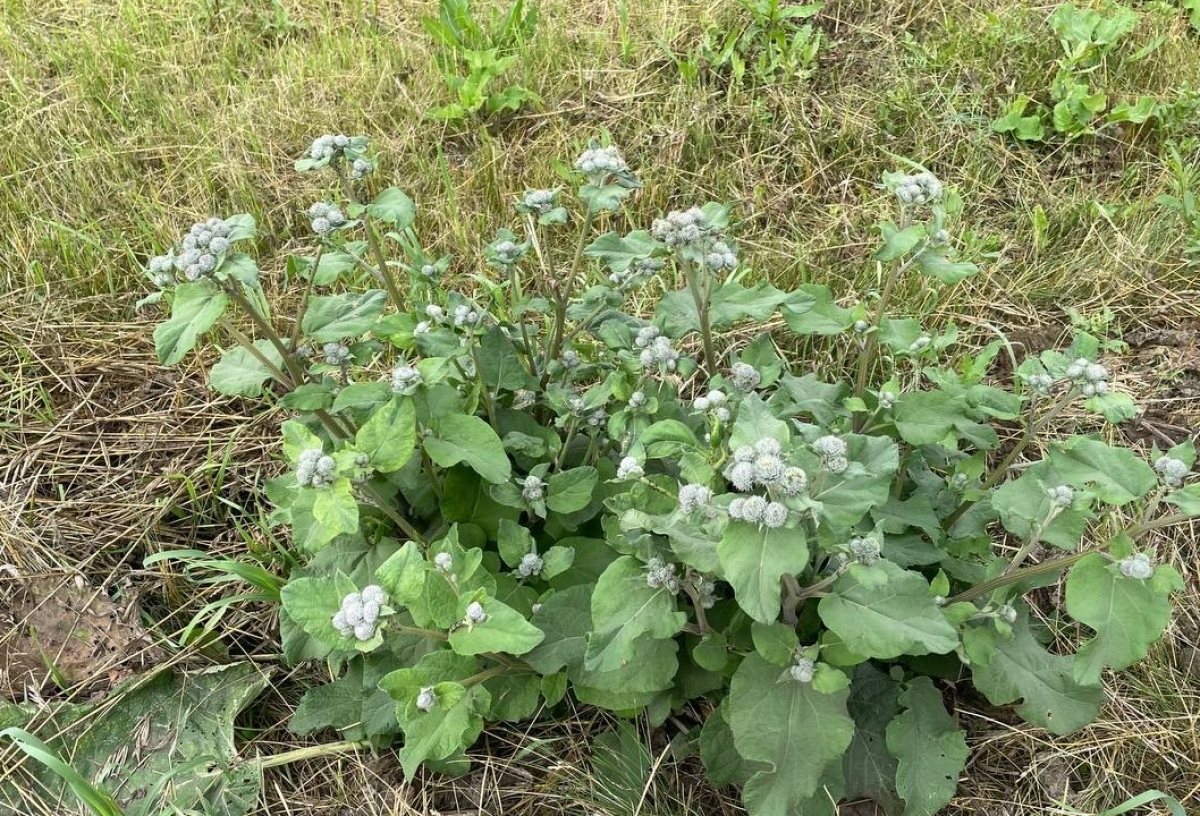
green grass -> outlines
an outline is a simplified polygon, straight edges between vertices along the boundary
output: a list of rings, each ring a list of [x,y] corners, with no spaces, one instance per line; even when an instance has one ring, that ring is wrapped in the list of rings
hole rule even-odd
[[[300,174],[291,165],[316,134],[365,133],[373,139],[384,163],[373,184],[397,183],[419,203],[417,227],[428,251],[456,255],[454,270],[461,280],[482,266],[482,247],[513,216],[509,202],[525,188],[565,183],[562,174],[587,138],[607,130],[646,185],[614,227],[641,226],[666,209],[708,200],[738,200],[742,256],[756,274],[783,286],[801,281],[829,282],[841,297],[865,297],[878,284],[870,228],[892,204],[877,182],[904,157],[923,163],[960,190],[966,213],[954,231],[968,258],[984,268],[980,275],[943,296],[914,279],[903,283],[904,309],[935,322],[954,319],[987,335],[986,323],[1015,336],[1055,341],[1068,323],[1068,305],[1090,314],[1111,306],[1120,330],[1200,319],[1195,270],[1184,266],[1181,249],[1187,237],[1175,215],[1154,203],[1173,178],[1166,160],[1165,142],[1178,138],[1187,164],[1200,162],[1196,116],[1169,129],[1111,128],[1093,139],[1020,146],[993,134],[988,126],[1015,94],[1045,95],[1059,50],[1045,22],[1054,4],[1013,0],[840,0],[829,3],[815,20],[832,44],[809,82],[732,88],[718,77],[684,84],[670,56],[688,52],[706,26],[739,14],[736,0],[543,0],[542,21],[510,80],[536,91],[545,104],[488,127],[447,125],[422,115],[448,99],[419,17],[435,9],[432,1],[330,0],[319,4],[282,1],[296,28],[273,28],[270,3],[231,0],[0,0],[0,285],[6,322],[47,313],[81,320],[106,344],[105,353],[148,338],[150,321],[131,310],[143,290],[141,262],[167,247],[192,221],[212,214],[254,213],[263,236],[257,248],[269,291],[283,299],[283,253],[307,238],[303,208],[323,194],[322,176]],[[1020,813],[1052,813],[1053,799],[1037,786],[1046,753],[1085,763],[1075,807],[1121,802],[1125,795],[1153,786],[1194,797],[1195,723],[1200,707],[1174,646],[1162,649],[1116,689],[1112,715],[1078,742],[1048,742],[995,724],[998,733],[980,741],[958,813],[995,812],[1000,802],[1020,802]],[[1167,103],[1200,86],[1200,42],[1183,11],[1167,2],[1134,4],[1141,16],[1137,29],[1092,76],[1114,101],[1147,94]],[[73,367],[27,348],[29,335],[0,330],[7,398],[0,439],[9,428],[70,418]],[[195,509],[205,529],[220,525],[225,506],[238,502],[200,495],[226,480],[223,438],[209,448],[201,436],[174,459],[168,488],[176,507]],[[244,488],[257,463],[230,461],[231,480]],[[206,427],[232,432],[238,422],[220,409]],[[109,320],[146,321],[145,330],[127,326],[100,338]],[[153,373],[144,344],[129,365]],[[214,538],[232,551],[245,544],[237,533]],[[233,458],[263,456],[258,443],[234,450]],[[61,563],[79,563],[81,553],[60,553]]]

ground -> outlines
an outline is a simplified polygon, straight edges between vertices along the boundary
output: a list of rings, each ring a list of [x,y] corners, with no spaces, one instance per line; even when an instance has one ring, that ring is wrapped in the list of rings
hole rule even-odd
[[[172,565],[141,566],[147,554],[188,546],[228,555],[276,547],[259,522],[256,484],[276,469],[279,414],[208,392],[201,358],[167,370],[156,365],[150,336],[157,314],[132,308],[146,286],[139,267],[197,217],[251,211],[264,237],[255,248],[270,288],[284,303],[282,256],[308,229],[301,209],[318,195],[320,182],[291,168],[310,140],[324,131],[371,135],[384,162],[381,172],[419,202],[419,233],[432,250],[455,253],[457,274],[468,275],[519,191],[556,184],[555,163],[569,160],[589,136],[609,132],[647,185],[627,215],[640,225],[669,207],[704,200],[737,200],[743,256],[757,274],[778,284],[824,281],[850,301],[878,284],[871,229],[888,203],[878,179],[906,158],[923,163],[959,190],[964,202],[962,249],[984,272],[942,297],[910,281],[903,293],[906,310],[933,325],[953,320],[982,343],[1001,332],[1023,352],[1064,344],[1079,321],[1131,348],[1111,358],[1118,384],[1145,406],[1140,418],[1109,432],[1147,445],[1194,436],[1200,420],[1200,268],[1186,264],[1185,247],[1198,239],[1158,197],[1177,194],[1199,158],[1193,88],[1200,88],[1200,39],[1181,3],[1137,2],[1138,28],[1090,76],[1115,101],[1147,95],[1179,109],[1178,123],[1109,126],[1081,139],[1022,145],[988,128],[1018,92],[1044,99],[1061,49],[1045,23],[1055,4],[1016,0],[830,0],[815,20],[827,43],[808,78],[740,86],[711,71],[685,82],[677,63],[710,31],[744,19],[737,0],[544,0],[538,32],[508,76],[540,94],[541,104],[485,126],[440,123],[422,114],[448,99],[420,19],[436,7],[426,0],[242,3],[217,0],[48,0],[0,7],[0,277],[5,295],[0,303],[0,602],[12,631],[0,640],[6,692],[55,694],[19,633],[38,614],[41,630],[59,631],[60,662],[75,699],[91,699],[169,653],[178,662],[220,656],[218,644],[154,645],[146,630],[173,631],[220,589],[199,589]],[[1159,788],[1200,810],[1200,588],[1195,527],[1157,540],[1189,582],[1174,624],[1146,664],[1107,680],[1109,704],[1095,726],[1058,740],[964,696],[958,713],[974,750],[950,813],[1012,816],[1101,810],[1145,789]],[[453,785],[404,786],[392,760],[326,757],[269,771],[263,813],[589,812],[660,813],[735,812],[735,796],[703,787],[693,761],[674,762],[662,733],[651,739],[652,783],[644,790],[611,790],[587,767],[587,737],[611,727],[607,718],[583,709],[572,723],[488,736],[486,772]],[[263,754],[303,746],[282,727],[300,680],[281,669],[243,734]],[[262,654],[273,630],[252,605],[227,613],[235,650]]]

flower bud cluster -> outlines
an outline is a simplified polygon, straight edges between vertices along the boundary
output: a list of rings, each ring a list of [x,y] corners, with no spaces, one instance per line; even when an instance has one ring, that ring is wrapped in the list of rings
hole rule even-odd
[[[341,210],[333,204],[322,202],[316,202],[308,208],[307,215],[311,222],[312,231],[322,237],[330,235],[334,230],[345,225],[347,220]]]
[[[354,159],[350,166],[350,178],[353,180],[361,180],[374,171],[375,165],[370,161],[364,158],[359,157]]]
[[[685,514],[701,511],[708,515],[713,510],[711,502],[713,497],[711,489],[704,485],[698,484],[687,484],[680,487],[678,495],[678,506],[680,511]]]
[[[644,258],[633,262],[625,269],[611,273],[608,278],[610,284],[619,290],[629,289],[641,284],[649,277],[661,270],[666,264],[657,258]]]
[[[664,218],[655,219],[652,223],[651,235],[671,248],[694,245],[716,234],[717,230],[711,224],[701,208],[693,207],[685,211],[672,211]],[[724,253],[719,253],[722,257],[720,262],[724,263]]]
[[[394,369],[391,376],[391,385],[394,392],[406,394],[412,394],[422,383],[422,376],[416,367],[408,365],[401,365]]]
[[[581,362],[581,358],[576,350],[568,349],[562,352],[559,361],[564,368],[571,369],[577,368]]]
[[[547,189],[532,189],[525,192],[518,204],[518,210],[532,214],[543,215],[547,213],[555,207],[557,203],[558,191]]]
[[[788,522],[789,512],[786,506],[778,502],[768,500],[761,496],[752,495],[735,499],[729,504],[728,512],[731,519],[744,521],[772,529],[783,527]]]
[[[494,253],[493,261],[503,266],[509,266],[516,263],[523,255],[528,247],[518,244],[511,240],[501,240],[491,247]]]
[[[922,351],[931,344],[931,338],[927,335],[921,335],[911,343],[908,349],[909,351],[914,353]]]
[[[889,410],[894,406],[897,396],[894,392],[885,390],[880,392],[878,396],[878,403],[880,408],[884,410]]]
[[[753,390],[761,383],[762,377],[761,373],[750,364],[743,362],[737,362],[731,368],[731,377],[734,388],[740,392],[747,393]]]
[[[1024,378],[1027,385],[1033,392],[1040,394],[1048,394],[1052,389],[1055,381],[1051,375],[1042,373],[1035,373],[1029,375]]]
[[[846,442],[835,435],[825,435],[815,440],[812,444],[813,450],[821,456],[826,467],[831,473],[840,474],[846,470],[849,463],[846,456],[847,448]]]
[[[696,575],[693,579],[693,587],[695,591],[701,607],[705,609],[710,609],[716,604],[716,586],[714,581],[702,575]]]
[[[309,157],[316,160],[331,159],[337,154],[345,150],[350,143],[350,138],[343,134],[326,134],[316,138],[312,143],[308,152]]]
[[[879,541],[874,536],[859,536],[851,539],[848,544],[849,551],[859,563],[869,566],[878,562],[881,557],[881,550]]]
[[[725,241],[715,241],[705,256],[705,266],[715,274],[725,271],[733,271],[737,266],[737,258],[735,253]]]
[[[544,497],[544,492],[546,484],[542,479],[532,474],[525,477],[522,486],[522,497],[528,502],[532,502],[541,501]]]
[[[1190,472],[1190,468],[1181,460],[1167,456],[1161,456],[1154,463],[1154,468],[1168,487],[1180,487]]]
[[[950,234],[948,230],[944,228],[942,228],[935,231],[930,237],[930,243],[935,246],[944,246],[950,243]]]
[[[1122,559],[1119,563],[1119,570],[1124,576],[1139,580],[1145,580],[1152,577],[1154,570],[1153,563],[1146,553],[1139,552]]]
[[[349,347],[341,343],[335,342],[327,342],[322,347],[322,355],[325,363],[332,366],[341,366],[345,365],[349,362],[351,355]]]
[[[646,405],[647,399],[645,393],[641,391],[635,391],[630,396],[627,402],[627,407],[632,410],[636,410],[640,409]]]
[[[1074,491],[1072,487],[1065,485],[1061,485],[1047,488],[1046,493],[1054,506],[1061,508],[1066,508],[1070,506],[1074,499]]]
[[[587,426],[597,428],[602,426],[608,421],[608,413],[604,407],[600,407],[587,416],[586,421]]]
[[[595,179],[602,179],[608,175],[622,173],[630,169],[616,146],[587,148],[576,160],[575,169]]]
[[[207,276],[216,270],[222,256],[229,250],[231,243],[229,239],[231,231],[224,221],[213,216],[206,221],[193,224],[186,235],[181,240],[179,252],[173,256],[173,263],[176,270],[183,273],[187,280],[195,281]]]
[[[703,396],[696,398],[693,403],[694,410],[701,412],[706,412],[713,409],[719,421],[725,422],[731,420],[731,414],[727,406],[728,396],[722,391],[713,389]]]
[[[813,680],[815,673],[815,664],[811,659],[797,656],[794,663],[790,668],[789,672],[793,680],[800,683],[809,683]]]
[[[297,463],[296,477],[298,485],[319,488],[329,486],[333,482],[336,463],[332,457],[326,454],[319,448],[311,448],[300,453]]]
[[[676,568],[674,564],[668,563],[657,557],[651,557],[647,563],[647,573],[646,580],[648,586],[654,589],[666,588],[671,594],[676,594],[680,588],[679,580],[676,574]]]
[[[435,281],[441,276],[441,270],[434,264],[426,263],[421,265],[418,271],[422,277],[429,281]]]
[[[464,303],[455,307],[453,314],[453,322],[456,327],[464,327],[475,326],[480,323],[482,317],[480,313]]]
[[[375,585],[369,585],[360,592],[351,592],[343,598],[340,609],[332,618],[333,627],[346,638],[352,636],[361,641],[369,641],[374,637],[378,620],[385,598],[382,588]]]
[[[1109,389],[1109,373],[1106,367],[1100,364],[1091,362],[1084,358],[1078,358],[1068,366],[1064,373],[1065,378],[1075,381],[1083,395],[1088,398],[1107,393]]]
[[[435,567],[440,571],[444,573],[450,573],[453,569],[453,558],[450,552],[443,551],[437,553],[434,558]]]
[[[146,271],[153,285],[159,288],[165,288],[173,284],[175,280],[173,271],[174,259],[171,254],[152,257],[147,264]]]
[[[635,345],[642,350],[639,359],[643,368],[647,369],[664,368],[668,373],[676,370],[680,354],[672,345],[671,340],[662,334],[658,327],[652,325],[641,328],[635,339]]]
[[[544,565],[543,559],[536,553],[532,552],[524,554],[521,559],[515,573],[522,578],[528,578],[540,575]]]
[[[937,203],[943,196],[943,187],[940,181],[932,174],[927,171],[905,176],[896,187],[896,195],[903,206],[913,206]]]
[[[644,470],[640,462],[634,457],[630,456],[626,456],[619,463],[616,473],[617,478],[621,480],[626,480],[639,479],[644,476]]]

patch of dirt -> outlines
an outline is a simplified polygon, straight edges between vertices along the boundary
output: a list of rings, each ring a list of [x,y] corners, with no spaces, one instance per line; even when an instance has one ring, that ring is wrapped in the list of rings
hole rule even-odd
[[[163,656],[139,621],[140,602],[133,592],[115,602],[102,591],[89,586],[81,575],[61,575],[54,577],[17,578],[9,581],[0,594],[0,628],[7,632],[0,640],[0,693],[16,702],[61,687],[82,685],[90,692],[96,694],[159,662]]]

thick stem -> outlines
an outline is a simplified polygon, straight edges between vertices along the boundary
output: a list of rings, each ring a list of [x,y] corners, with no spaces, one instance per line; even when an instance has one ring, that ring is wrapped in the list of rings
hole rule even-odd
[[[856,379],[855,395],[861,400],[864,396],[871,367],[878,344],[876,337],[879,325],[886,313],[886,308],[896,284],[906,271],[912,267],[926,248],[923,241],[905,262],[894,267],[886,281],[870,323],[863,350],[859,358]],[[861,430],[863,421],[861,416],[855,420],[855,432]]]
[[[354,753],[370,749],[368,743],[348,740],[313,746],[308,746],[252,760],[260,770],[287,765],[292,763],[336,755]]]
[[[684,581],[682,587],[689,597],[693,605],[699,635],[704,636],[709,630],[706,614],[699,593],[690,581]]]
[[[250,318],[258,329],[272,344],[279,354],[293,381],[297,385],[304,382],[306,378],[281,336],[269,322],[258,312],[241,291],[236,282],[232,282],[226,288],[227,293]]]
[[[378,267],[379,276],[383,283],[394,306],[398,310],[404,310],[404,299],[390,273],[382,244],[368,213],[364,213],[362,222],[368,245]],[[348,200],[356,204],[361,204],[352,183],[346,175],[343,167],[340,162],[334,162],[332,166],[340,181],[344,194]]]
[[[306,313],[310,296],[313,290],[318,269],[325,247],[319,243],[312,265],[306,287],[299,305],[290,338],[289,348],[294,350],[298,348],[302,322]]]
[[[224,330],[242,347],[270,372],[271,377],[290,390],[294,385],[290,377],[278,367],[264,354],[257,348],[249,338],[226,319],[222,318],[220,322]]]
[[[569,274],[555,292],[555,307],[554,322],[543,365],[544,372],[552,360],[556,359],[562,349],[566,318],[566,304],[570,295],[573,290],[593,223],[595,219],[595,213],[589,208],[581,228]],[[547,374],[543,373],[542,384],[545,387]]]
[[[709,377],[714,376],[718,362],[713,341],[709,308],[709,281],[701,278],[705,273],[695,265],[684,261],[684,273],[697,311],[704,356],[704,371]]]

